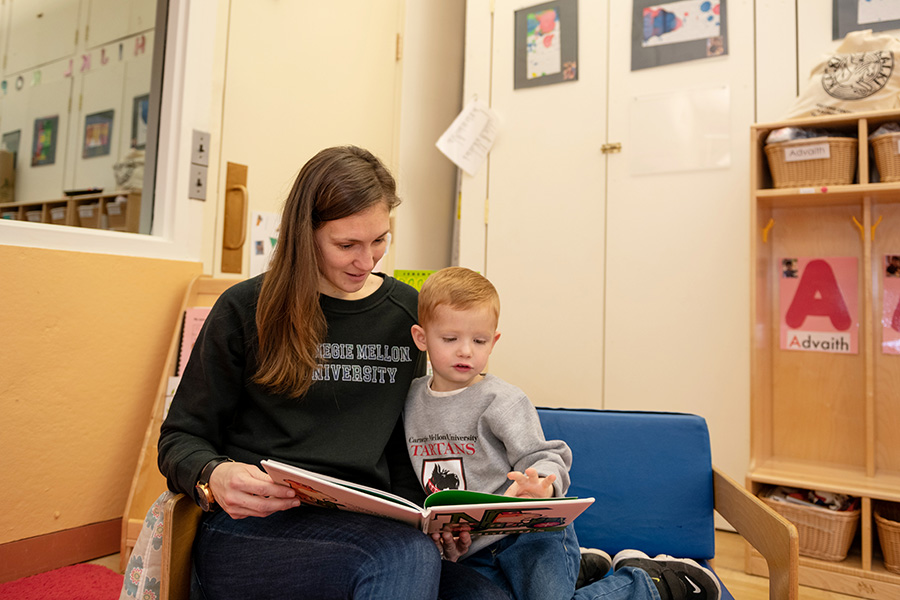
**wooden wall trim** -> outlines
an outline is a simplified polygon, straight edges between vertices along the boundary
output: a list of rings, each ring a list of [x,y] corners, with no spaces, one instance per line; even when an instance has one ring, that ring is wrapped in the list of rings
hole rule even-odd
[[[119,552],[122,518],[111,520],[16,541],[0,544],[0,583],[6,582],[69,565],[84,562]]]

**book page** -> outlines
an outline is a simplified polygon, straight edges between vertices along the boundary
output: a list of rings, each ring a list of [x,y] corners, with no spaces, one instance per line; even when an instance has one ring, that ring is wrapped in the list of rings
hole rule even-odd
[[[410,501],[384,491],[310,471],[273,460],[263,460],[261,465],[276,483],[287,485],[296,491],[301,502],[316,506],[375,515],[398,520],[421,529],[422,509]]]

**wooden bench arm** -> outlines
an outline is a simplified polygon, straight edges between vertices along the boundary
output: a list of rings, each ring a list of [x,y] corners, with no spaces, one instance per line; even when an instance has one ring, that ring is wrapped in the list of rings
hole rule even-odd
[[[769,600],[799,600],[799,540],[796,526],[773,510],[742,486],[715,467],[713,467],[715,510],[736,529],[741,536],[763,555],[767,563],[769,574]]]
[[[177,494],[165,502],[163,513],[163,538],[162,551],[161,600],[189,600],[191,572],[191,555],[194,538],[203,512],[191,498],[183,494]]]

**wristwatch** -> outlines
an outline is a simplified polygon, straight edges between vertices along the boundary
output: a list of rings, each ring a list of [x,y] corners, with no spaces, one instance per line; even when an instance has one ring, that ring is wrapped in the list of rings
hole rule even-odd
[[[202,510],[208,512],[215,503],[215,499],[209,485],[209,479],[214,469],[219,465],[225,462],[234,462],[229,458],[218,457],[209,461],[202,469],[198,480],[195,486],[196,496],[197,503]]]

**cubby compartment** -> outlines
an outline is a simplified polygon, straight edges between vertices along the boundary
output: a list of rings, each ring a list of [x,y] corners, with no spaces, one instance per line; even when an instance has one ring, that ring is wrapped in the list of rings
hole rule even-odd
[[[747,477],[747,488],[757,495],[771,485],[828,491],[860,498],[858,517],[844,516],[859,521],[852,535],[841,523],[831,523],[848,548],[816,557],[805,551],[800,558],[801,581],[831,591],[867,598],[900,597],[900,574],[885,567],[875,515],[881,503],[900,503],[900,401],[900,330],[891,329],[891,316],[900,309],[900,278],[889,278],[890,257],[900,257],[900,181],[883,181],[868,136],[884,123],[900,122],[898,110],[758,124],[751,127],[751,462]],[[787,127],[811,128],[848,133],[856,137],[855,178],[849,183],[776,187],[764,145],[770,132]],[[746,571],[762,575],[767,572],[760,556],[748,547]]]
[[[141,192],[114,192],[112,193],[86,194],[66,198],[29,202],[0,204],[0,218],[61,225],[138,233],[140,226]]]

